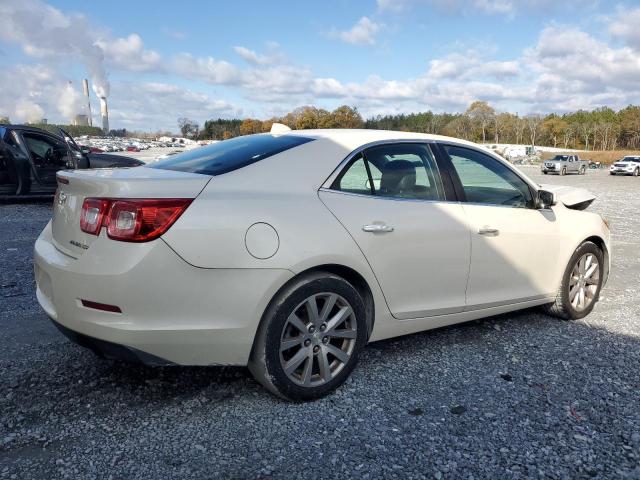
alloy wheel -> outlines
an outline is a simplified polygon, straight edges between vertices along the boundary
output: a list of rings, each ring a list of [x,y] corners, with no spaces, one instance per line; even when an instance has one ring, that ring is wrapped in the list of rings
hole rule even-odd
[[[596,256],[592,253],[586,253],[579,258],[572,271],[569,282],[569,300],[573,308],[577,311],[583,311],[591,305],[595,298],[599,286],[600,270],[599,262]]]
[[[339,373],[349,361],[355,349],[357,336],[357,324],[354,310],[347,300],[338,294],[326,292],[312,295],[299,304],[288,317],[283,329],[280,342],[280,364],[287,377],[296,384],[307,387],[315,387],[327,383]]]

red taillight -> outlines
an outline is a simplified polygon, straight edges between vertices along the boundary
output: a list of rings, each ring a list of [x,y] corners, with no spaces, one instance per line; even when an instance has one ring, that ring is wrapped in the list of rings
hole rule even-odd
[[[114,200],[109,213],[109,219],[107,229],[107,233],[110,238],[117,240],[135,242],[145,242],[156,238],[165,233],[168,229],[179,217],[191,202],[191,199],[147,199],[143,200]]]
[[[99,235],[106,214],[110,204],[110,200],[106,199],[88,198],[84,200],[81,213],[80,224],[81,230],[92,235]]]
[[[164,234],[179,217],[193,200],[191,199],[104,199],[88,198],[84,201],[81,218],[81,229],[87,233],[98,235],[102,226],[107,227],[107,234],[111,239],[132,242],[144,242],[152,240]],[[96,227],[93,219],[99,222]]]

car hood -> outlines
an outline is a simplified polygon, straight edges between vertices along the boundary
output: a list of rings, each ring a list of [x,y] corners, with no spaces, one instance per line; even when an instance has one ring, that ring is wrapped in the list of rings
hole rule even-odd
[[[591,192],[585,189],[567,186],[563,186],[544,184],[540,188],[554,193],[556,197],[556,201],[565,205],[566,207],[579,210],[584,210],[595,200],[596,196]]]

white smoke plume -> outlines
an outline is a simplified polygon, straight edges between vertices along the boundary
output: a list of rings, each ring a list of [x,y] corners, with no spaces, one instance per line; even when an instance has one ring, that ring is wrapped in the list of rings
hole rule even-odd
[[[67,58],[71,56],[75,56],[81,59],[89,73],[95,91],[98,96],[109,96],[109,84],[104,62],[104,53],[102,49],[97,43],[97,36],[89,23],[84,16],[76,14],[66,15],[54,8],[38,0],[0,0],[0,17],[2,25],[0,29],[0,38],[21,44],[25,52],[32,56],[50,60],[54,58]]]
[[[63,88],[60,96],[57,102],[57,106],[60,113],[66,119],[72,121],[77,113],[83,112],[83,97],[79,91],[73,87],[72,82],[67,82]]]
[[[44,110],[36,103],[28,99],[24,98],[18,101],[15,106],[15,112],[19,119],[24,119],[29,122],[39,122],[43,118],[44,114]]]

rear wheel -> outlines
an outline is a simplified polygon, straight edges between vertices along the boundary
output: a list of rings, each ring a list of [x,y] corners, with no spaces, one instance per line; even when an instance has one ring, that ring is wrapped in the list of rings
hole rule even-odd
[[[579,172],[581,175],[585,175],[586,171],[586,167],[584,166],[583,166],[580,168],[580,172]]]
[[[288,400],[299,401],[317,399],[332,391],[343,383],[356,365],[358,353],[367,342],[367,329],[364,302],[355,288],[343,278],[327,272],[315,272],[298,279],[276,297],[266,313],[258,332],[248,367],[256,379],[273,393]]]
[[[557,293],[556,301],[552,304],[546,306],[547,313],[560,318],[569,320],[583,318],[591,312],[598,299],[603,279],[603,253],[593,242],[584,242],[573,254],[563,276],[561,285]]]

